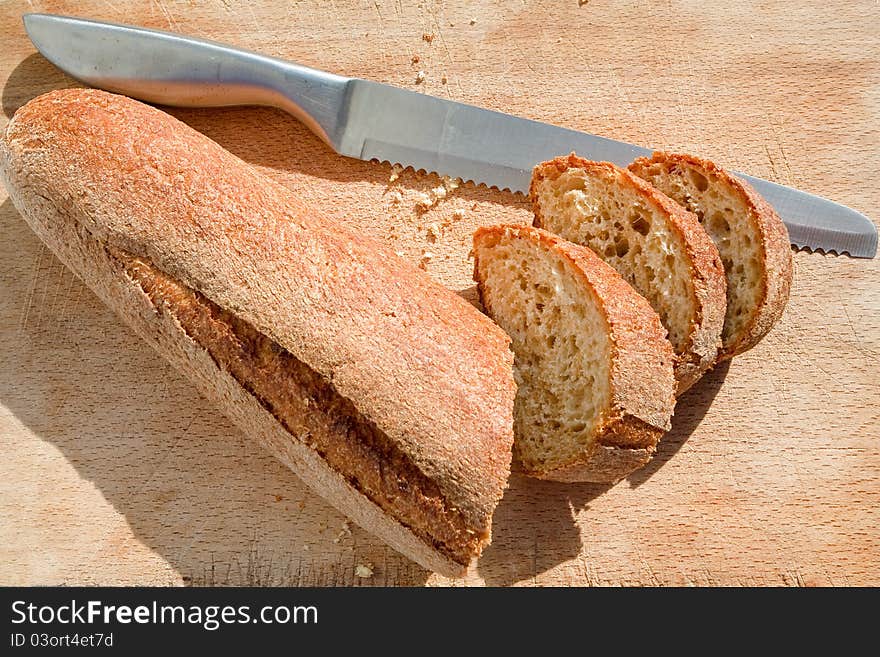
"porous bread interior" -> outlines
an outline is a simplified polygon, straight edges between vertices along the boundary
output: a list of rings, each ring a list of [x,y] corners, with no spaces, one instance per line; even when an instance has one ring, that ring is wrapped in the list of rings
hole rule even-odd
[[[671,230],[666,220],[635,191],[618,185],[609,185],[606,179],[589,174],[582,169],[570,168],[555,179],[543,178],[536,186],[536,196],[542,219],[542,227],[567,239],[590,248],[613,267],[646,299],[659,315],[676,353],[683,353],[687,348],[695,313],[693,284],[688,262],[682,255],[686,252],[681,236]]]
[[[596,429],[610,403],[610,345],[607,326],[593,293],[578,276],[571,263],[543,246],[527,240],[507,236],[490,246],[477,245],[478,276],[482,282],[483,300],[489,314],[510,335],[515,356],[514,373],[517,389],[514,411],[515,457],[527,471],[546,471],[581,459],[592,446]]]
[[[677,162],[674,173],[665,163],[652,163],[640,169],[638,175],[650,182],[667,195],[696,215],[718,248],[726,274],[728,303],[722,337],[725,346],[740,336],[750,320],[753,310],[759,307],[764,286],[764,270],[761,264],[761,240],[756,227],[749,219],[750,209],[743,197],[727,185],[710,179],[708,173],[690,164]]]

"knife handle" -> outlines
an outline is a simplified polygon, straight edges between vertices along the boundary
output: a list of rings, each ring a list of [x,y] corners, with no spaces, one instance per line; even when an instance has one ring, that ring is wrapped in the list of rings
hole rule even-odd
[[[214,42],[161,31],[45,14],[26,14],[24,18],[25,27],[32,41],[48,59],[81,81],[93,86],[128,95],[145,101],[180,107],[212,107],[242,105],[266,105],[278,107],[292,114],[332,147],[338,147],[342,111],[350,79]]]

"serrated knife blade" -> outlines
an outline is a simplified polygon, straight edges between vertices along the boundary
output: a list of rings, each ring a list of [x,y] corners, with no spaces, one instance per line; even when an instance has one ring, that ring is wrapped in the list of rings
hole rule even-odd
[[[256,104],[276,106],[291,112],[341,155],[362,159],[385,161],[515,192],[527,192],[532,168],[539,162],[573,151],[588,159],[609,161],[624,166],[650,149],[362,79],[342,77],[222,44],[161,31],[48,14],[25,14],[24,21],[30,39],[43,55],[66,73],[87,84],[151,102],[180,106],[218,106]],[[787,225],[791,241],[796,247],[868,258],[876,257],[877,229],[869,219],[857,211],[824,198],[740,173],[772,204]]]

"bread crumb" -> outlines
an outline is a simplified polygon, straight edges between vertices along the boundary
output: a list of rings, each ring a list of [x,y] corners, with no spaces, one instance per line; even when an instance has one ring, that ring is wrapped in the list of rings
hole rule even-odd
[[[393,183],[399,178],[400,174],[403,170],[402,166],[398,164],[393,164],[391,169],[391,173],[389,177],[389,182]]]
[[[474,25],[477,23],[477,19],[475,18],[471,18],[469,22],[471,24],[469,25]]]
[[[420,70],[417,74],[415,80],[415,84],[420,84],[424,82],[426,78],[426,74],[424,71]]]
[[[420,59],[419,55],[416,54],[412,56],[411,60],[411,64],[414,65],[419,63]]]
[[[440,80],[443,85],[447,84],[448,80],[446,75],[442,75]]]
[[[370,565],[358,564],[355,569],[355,575],[360,578],[366,579],[372,577],[374,573],[372,568]]]
[[[420,269],[426,270],[427,266],[434,257],[433,253],[428,251],[424,251],[420,260],[419,265]]]
[[[581,7],[582,7],[588,4],[589,2],[589,0],[578,0],[578,6]]]
[[[389,200],[390,204],[395,206],[400,204],[403,198],[401,192],[394,190],[389,195]]]
[[[459,187],[460,183],[460,179],[447,176],[442,176],[441,181],[441,185],[434,187],[427,193],[421,193],[416,203],[416,210],[420,213],[426,212],[436,205],[441,200],[445,199],[448,195]]]
[[[422,39],[426,42],[430,44],[432,43],[435,37],[436,36],[432,33],[425,33],[422,35]]]
[[[460,185],[461,179],[457,178],[453,178],[448,176],[442,176],[442,182],[447,191],[451,192],[457,189]]]
[[[463,220],[466,216],[466,211],[462,209],[458,209],[452,212],[452,217],[453,221],[459,221]]]
[[[283,496],[280,495],[275,493],[274,498],[276,502],[280,502],[284,499]]]
[[[394,251],[395,255],[402,258],[406,256],[405,252],[401,251]]]
[[[418,198],[415,205],[417,211],[423,213],[428,211],[435,204],[435,200],[427,194],[421,193]]]
[[[440,235],[440,229],[438,223],[433,223],[428,225],[426,229],[426,233],[427,239],[429,243],[435,243]]]

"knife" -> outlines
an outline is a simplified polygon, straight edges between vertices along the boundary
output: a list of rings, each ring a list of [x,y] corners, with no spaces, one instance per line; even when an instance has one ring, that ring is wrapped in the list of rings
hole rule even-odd
[[[162,31],[48,14],[27,14],[22,18],[29,37],[41,54],[67,74],[92,86],[164,105],[210,107],[251,104],[276,106],[293,114],[340,155],[361,159],[385,161],[515,192],[527,192],[533,167],[540,162],[573,151],[584,157],[625,166],[636,157],[651,154],[651,149],[361,79],[344,77],[221,44]],[[854,210],[818,196],[744,174],[737,174],[750,182],[772,205],[785,222],[793,246],[872,259],[877,251],[877,229],[868,218]]]

